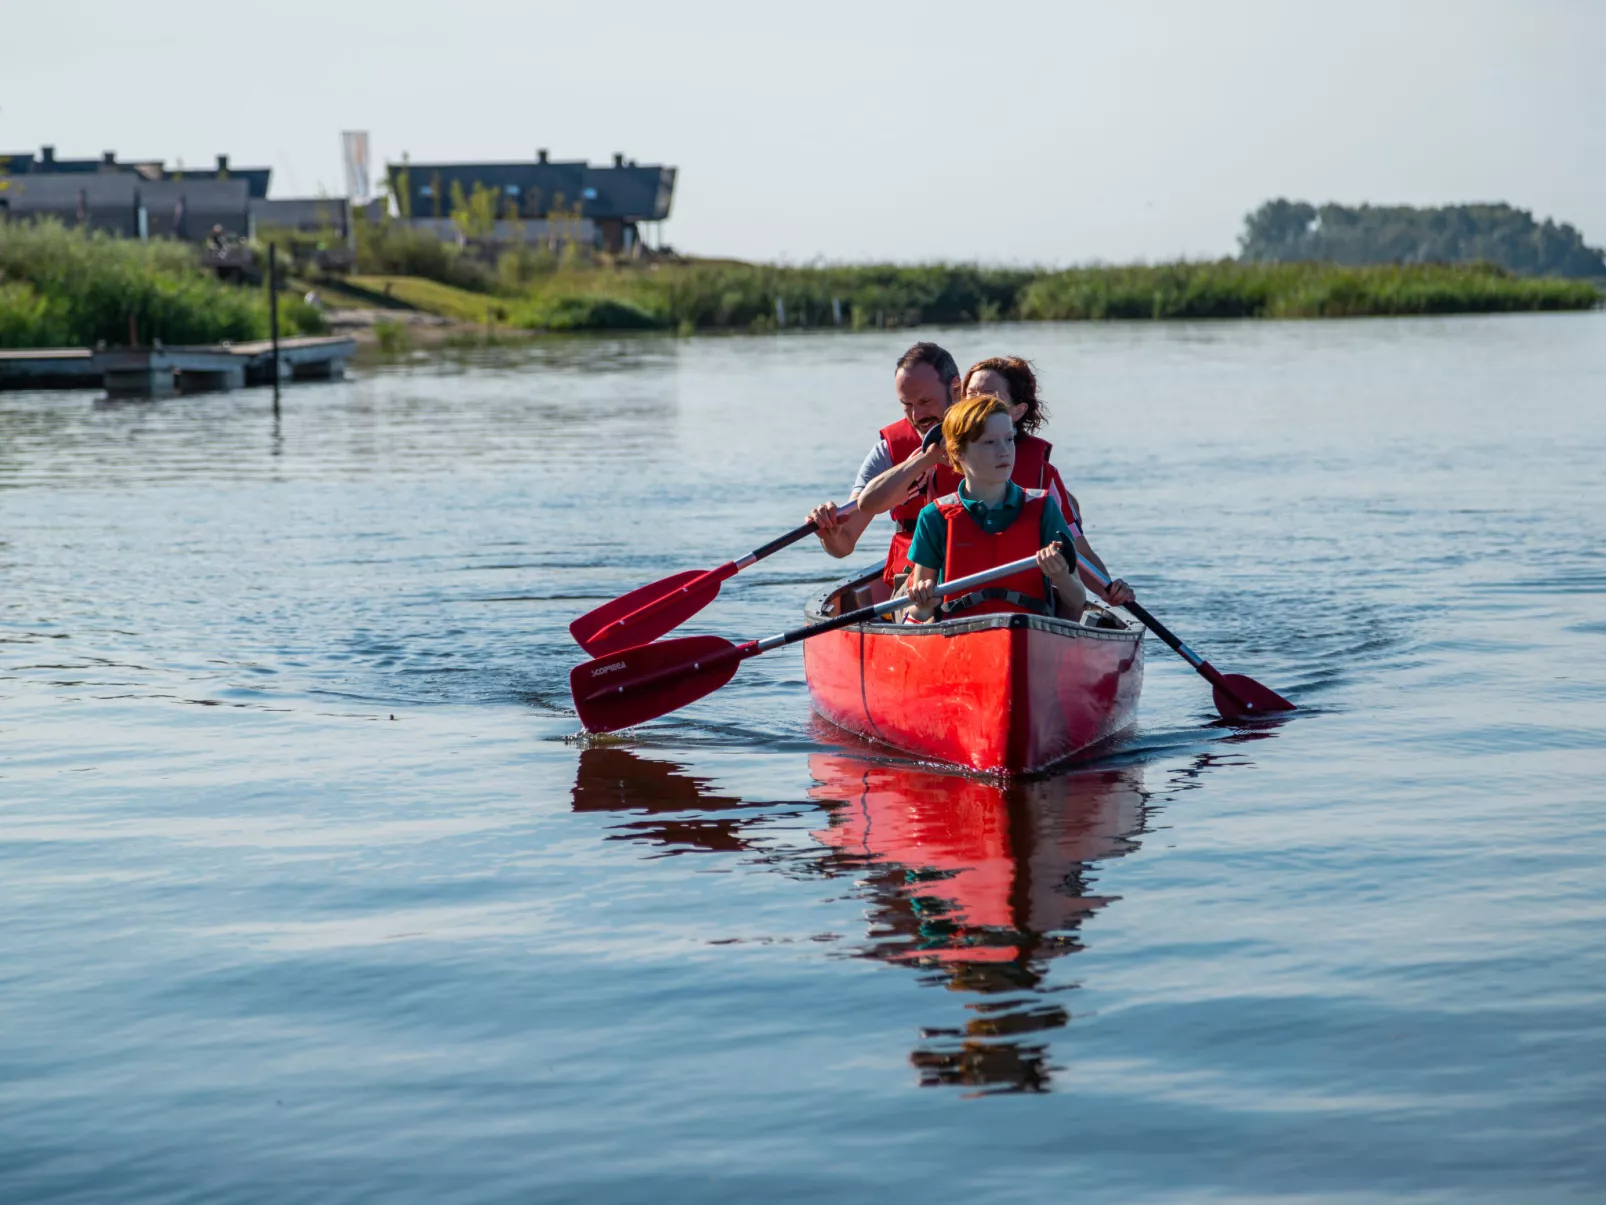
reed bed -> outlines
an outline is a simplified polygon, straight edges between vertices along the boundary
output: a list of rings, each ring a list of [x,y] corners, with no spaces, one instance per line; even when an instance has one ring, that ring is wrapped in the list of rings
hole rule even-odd
[[[0,224],[0,347],[15,348],[128,345],[132,328],[141,343],[196,344],[265,338],[270,330],[266,290],[225,285],[200,266],[197,248],[171,240],[134,241],[82,233],[50,222]],[[319,329],[319,315],[297,300],[281,301],[281,329],[286,335]]]
[[[1336,317],[1589,309],[1601,303],[1601,293],[1588,282],[1516,276],[1491,265],[1386,265],[1359,268],[1320,264],[1251,264],[1227,260],[1094,268],[1050,272],[954,265],[919,266],[788,267],[720,262],[554,272],[528,286],[524,300],[509,305],[512,325],[554,330],[652,328],[682,331],[833,327],[901,327],[1010,320],[1061,321]]]

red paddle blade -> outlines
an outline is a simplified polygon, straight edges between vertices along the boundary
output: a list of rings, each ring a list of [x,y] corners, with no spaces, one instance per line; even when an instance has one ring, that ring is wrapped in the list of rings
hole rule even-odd
[[[1224,674],[1219,677],[1228,689],[1219,684],[1213,684],[1213,697],[1218,710],[1224,719],[1233,720],[1249,719],[1296,709],[1295,705],[1270,689],[1250,678],[1239,674]]]
[[[570,631],[576,641],[591,656],[596,657],[649,643],[680,625],[708,605],[718,594],[721,581],[729,574],[692,570],[679,573],[632,591],[571,621]]]
[[[743,658],[737,646],[717,636],[696,636],[640,646],[581,664],[570,671],[571,692],[583,726],[590,732],[606,732],[632,727],[685,706],[726,684],[734,675]]]

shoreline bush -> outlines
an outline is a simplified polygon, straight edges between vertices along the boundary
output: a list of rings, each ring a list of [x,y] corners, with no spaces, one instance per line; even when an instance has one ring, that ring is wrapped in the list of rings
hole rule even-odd
[[[266,338],[270,330],[266,292],[222,283],[201,267],[195,247],[169,240],[135,241],[82,233],[49,221],[36,223],[0,223],[0,348],[128,345],[131,317],[141,343],[198,344]],[[296,300],[281,301],[281,332],[294,334],[322,327],[315,309]]]

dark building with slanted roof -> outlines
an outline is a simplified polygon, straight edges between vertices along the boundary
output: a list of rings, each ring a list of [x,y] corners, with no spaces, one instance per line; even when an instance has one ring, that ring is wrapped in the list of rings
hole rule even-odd
[[[533,162],[475,163],[404,163],[387,165],[391,189],[404,218],[449,218],[453,212],[454,184],[464,198],[470,197],[477,185],[496,194],[496,215],[503,218],[513,209],[522,220],[577,214],[595,224],[602,244],[609,252],[629,252],[639,241],[639,223],[664,220],[669,214],[676,175],[675,167],[639,165],[616,154],[612,167],[594,167],[583,161],[552,161],[543,149]]]
[[[107,151],[98,159],[57,159],[54,146],[43,146],[37,156],[30,153],[0,154],[0,175],[44,175],[133,174],[151,181],[207,180],[232,180],[246,183],[249,197],[261,199],[267,196],[271,173],[270,168],[232,168],[227,155],[218,155],[214,166],[207,168],[166,168],[160,160],[119,161],[114,151]]]

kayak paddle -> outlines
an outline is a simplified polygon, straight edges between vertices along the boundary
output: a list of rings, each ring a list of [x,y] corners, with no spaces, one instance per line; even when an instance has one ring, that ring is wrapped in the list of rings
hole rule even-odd
[[[717,598],[721,583],[750,565],[818,531],[812,520],[743,556],[709,571],[687,570],[638,588],[571,621],[570,632],[578,644],[593,658],[649,643],[685,622]],[[855,501],[838,509],[838,515],[845,518],[856,510]]]
[[[1212,685],[1214,703],[1222,717],[1229,720],[1251,718],[1270,713],[1295,710],[1295,705],[1275,692],[1249,677],[1238,674],[1222,674],[1196,653],[1143,607],[1134,601],[1120,605],[1143,623],[1165,643],[1182,657]],[[1112,580],[1101,572],[1079,553],[1077,559],[1082,568],[1108,588]]]
[[[571,693],[584,728],[592,732],[606,732],[632,727],[683,707],[728,683],[743,660],[782,646],[888,615],[913,605],[908,597],[895,598],[762,640],[736,645],[717,636],[694,636],[634,647],[581,664],[570,671]],[[1034,567],[1035,555],[936,586],[937,597],[966,593],[981,585]]]

